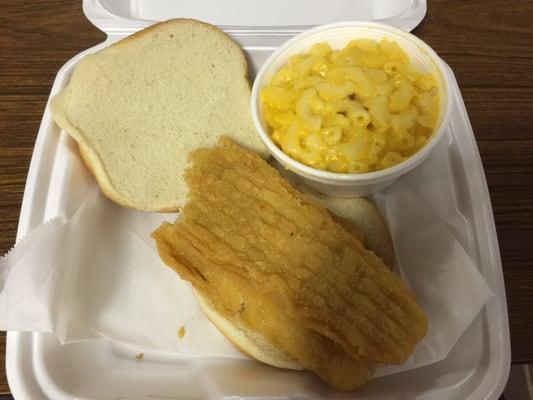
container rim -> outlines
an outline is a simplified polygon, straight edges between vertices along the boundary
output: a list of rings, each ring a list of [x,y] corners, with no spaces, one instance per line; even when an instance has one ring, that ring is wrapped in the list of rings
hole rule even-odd
[[[410,170],[420,163],[427,157],[443,135],[446,129],[452,107],[451,99],[452,95],[446,66],[442,60],[430,46],[412,34],[401,29],[380,23],[356,21],[346,21],[319,26],[298,34],[283,44],[271,54],[261,67],[254,81],[251,94],[251,108],[253,121],[257,132],[265,145],[274,156],[283,163],[285,167],[312,179],[334,181],[338,183],[369,182],[395,177]],[[260,100],[260,90],[264,85],[265,76],[272,64],[281,56],[300,41],[329,30],[333,30],[339,28],[367,28],[380,31],[399,36],[411,42],[425,53],[427,58],[434,64],[444,86],[442,92],[443,96],[441,113],[438,125],[433,134],[431,139],[424,147],[408,158],[395,166],[381,170],[363,173],[339,173],[317,169],[304,164],[294,159],[282,151],[272,140],[270,136],[265,130],[261,119]]]

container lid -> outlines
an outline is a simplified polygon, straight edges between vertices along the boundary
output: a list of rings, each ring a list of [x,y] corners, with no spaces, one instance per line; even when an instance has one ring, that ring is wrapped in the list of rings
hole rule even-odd
[[[156,22],[172,18],[193,18],[216,25],[227,31],[291,31],[298,32],[316,25],[351,20],[380,22],[411,31],[421,22],[426,13],[426,0],[371,0],[365,1],[343,0],[288,0],[180,0],[83,0],[83,9],[86,16],[96,27],[108,34],[131,33],[146,27]]]

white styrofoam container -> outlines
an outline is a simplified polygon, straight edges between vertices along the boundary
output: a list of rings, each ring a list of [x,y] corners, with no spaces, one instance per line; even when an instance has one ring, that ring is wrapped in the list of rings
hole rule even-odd
[[[464,232],[455,232],[495,295],[468,329],[445,360],[430,366],[374,380],[354,395],[329,392],[322,384],[305,372],[290,372],[262,365],[250,360],[203,358],[145,352],[142,363],[133,357],[139,350],[102,340],[60,345],[53,335],[31,332],[8,332],[6,352],[7,377],[15,399],[192,399],[215,398],[314,398],[402,399],[497,399],[504,387],[510,367],[510,347],[507,311],[500,256],[488,189],[476,143],[459,89],[452,73],[451,78],[454,104],[444,150],[445,165],[439,165],[431,156],[425,162],[425,168],[447,168],[453,178],[441,185],[431,185],[428,193],[438,203],[449,202],[464,220]],[[369,1],[331,0],[325,8],[323,0],[225,0],[223,7],[217,0],[196,0],[192,2],[165,0],[84,0],[84,12],[93,23],[109,35],[106,41],[74,57],[58,73],[51,92],[55,94],[66,85],[74,67],[85,54],[93,52],[158,20],[174,17],[193,17],[222,26],[247,52],[253,74],[275,48],[295,34],[312,25],[345,20],[375,20],[411,30],[423,19],[426,9],[425,0],[379,0]],[[24,194],[17,237],[21,237],[59,211],[67,195],[76,191],[76,181],[71,179],[72,141],[52,122],[47,105],[37,138]]]
[[[319,192],[338,197],[347,197],[366,196],[385,189],[400,177],[420,164],[430,155],[446,132],[452,106],[448,68],[432,48],[415,36],[399,28],[373,22],[349,21],[322,25],[295,36],[277,49],[265,62],[258,72],[253,85],[250,99],[252,116],[257,131],[261,139],[272,155],[280,164],[291,171],[308,186]],[[441,112],[430,141],[409,158],[394,166],[382,170],[363,173],[338,173],[317,169],[304,164],[284,153],[272,139],[263,116],[260,95],[261,89],[270,82],[273,76],[292,56],[306,52],[314,43],[327,43],[334,49],[343,49],[352,39],[367,38],[378,41],[386,38],[399,44],[406,53],[412,64],[433,75],[440,89],[439,95]]]

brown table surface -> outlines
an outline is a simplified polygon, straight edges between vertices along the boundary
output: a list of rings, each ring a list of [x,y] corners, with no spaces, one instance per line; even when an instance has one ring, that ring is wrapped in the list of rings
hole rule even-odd
[[[484,0],[429,0],[427,16],[414,33],[431,45],[454,70],[462,92],[481,154],[490,191],[499,240],[507,292],[511,334],[513,363],[533,361],[533,250],[533,2],[526,0]],[[89,23],[82,13],[81,0],[3,0],[0,9],[0,255],[14,244],[20,208],[28,169],[37,132],[52,83],[59,68],[75,54],[104,40],[105,35]],[[0,394],[9,392],[4,369],[5,335],[0,335]]]

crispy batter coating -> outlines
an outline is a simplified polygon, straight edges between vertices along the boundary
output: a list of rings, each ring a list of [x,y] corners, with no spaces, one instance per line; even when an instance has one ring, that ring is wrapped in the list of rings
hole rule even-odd
[[[410,290],[371,252],[365,249],[357,238],[336,222],[327,211],[299,192],[279,176],[278,172],[255,154],[245,150],[227,139],[222,139],[219,148],[191,152],[192,165],[185,175],[189,188],[189,200],[176,224],[163,224],[154,234],[162,259],[213,303],[218,312],[229,319],[236,318],[245,326],[262,334],[273,344],[285,351],[306,368],[316,373],[335,387],[342,389],[352,389],[367,381],[372,365],[379,363],[402,363],[410,356],[415,346],[426,335],[427,321]]]

